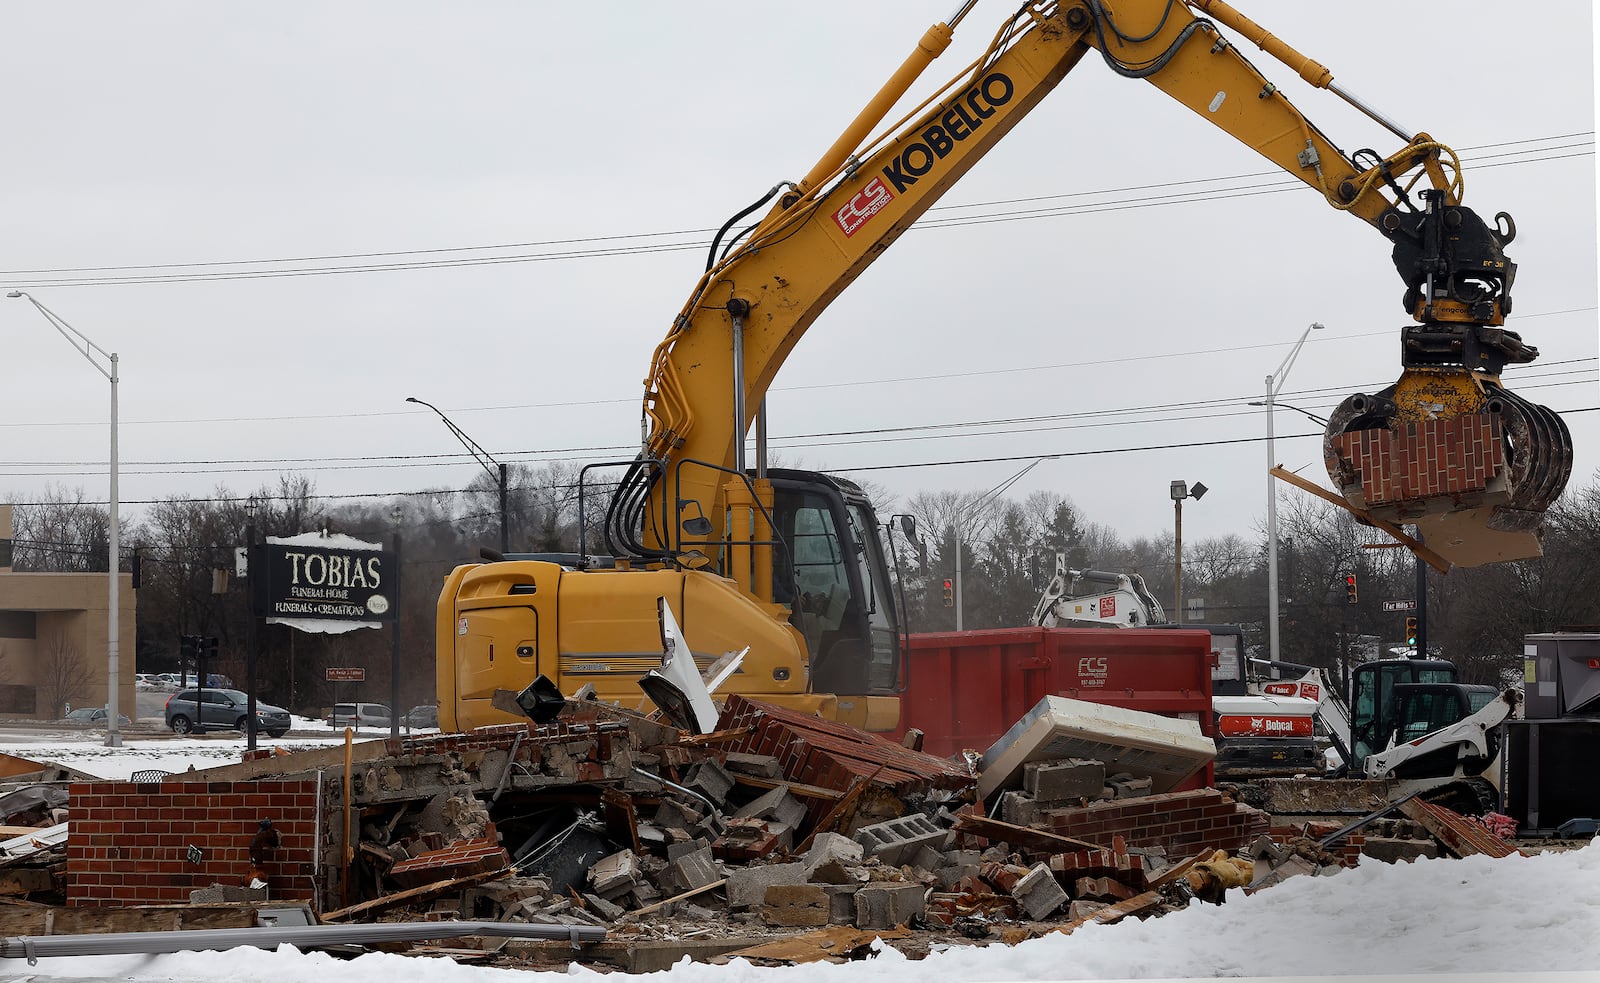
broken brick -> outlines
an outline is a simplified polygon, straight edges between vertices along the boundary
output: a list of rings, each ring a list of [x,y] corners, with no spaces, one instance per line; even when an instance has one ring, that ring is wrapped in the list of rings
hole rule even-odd
[[[440,880],[499,870],[509,865],[509,855],[492,838],[459,841],[441,849],[421,853],[390,868],[389,876],[403,887],[410,888]]]

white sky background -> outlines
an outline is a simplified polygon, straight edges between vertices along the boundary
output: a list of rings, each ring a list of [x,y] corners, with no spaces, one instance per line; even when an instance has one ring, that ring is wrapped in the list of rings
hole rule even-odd
[[[912,964],[891,949],[870,962],[760,970],[741,960],[722,967],[682,963],[647,980],[824,983],[917,978],[944,981],[1265,977],[1311,983],[1326,977],[1445,979],[1462,983],[1507,983],[1531,979],[1546,983],[1596,983],[1600,961],[1600,841],[1581,850],[1525,858],[1440,860],[1393,866],[1372,862],[1328,878],[1298,877],[1249,898],[1236,891],[1222,907],[1193,902],[1189,909],[1155,919],[1084,928],[1070,937],[1052,936],[1009,948],[959,949]],[[28,968],[22,960],[0,961],[0,979],[165,980],[205,983],[295,983],[337,976],[341,983],[487,983],[599,976],[586,970],[532,974],[373,953],[349,961],[286,949],[280,951],[50,958]],[[6,751],[36,759],[59,760],[106,778],[123,778],[134,768],[182,769],[186,757],[202,769],[237,758],[239,742],[169,741],[131,742],[120,751],[78,741],[51,745],[7,745]]]
[[[481,472],[432,412],[403,402],[411,394],[435,404],[505,463],[632,456],[647,360],[702,269],[709,232],[781,179],[798,179],[952,0],[807,4],[435,4],[388,0],[334,5],[76,2],[16,5],[6,12],[7,149],[0,191],[0,289],[21,286],[104,348],[121,353],[121,498],[130,505],[176,494],[247,493],[284,472],[307,472],[325,496],[461,487]],[[1399,376],[1400,284],[1382,236],[1302,190],[910,232],[832,305],[785,364],[769,403],[775,438],[1222,400],[1219,409],[1160,410],[1149,424],[994,434],[885,442],[880,436],[775,440],[783,464],[846,472],[905,496],[921,489],[989,490],[1040,455],[1231,439],[1250,443],[1046,460],[1010,491],[1051,488],[1127,536],[1171,530],[1170,479],[1205,482],[1211,492],[1185,509],[1185,538],[1254,532],[1265,520],[1263,411],[1247,406],[1308,323],[1320,320],[1280,398],[1323,416],[1347,393],[1379,389]],[[1257,2],[1243,8],[1390,117],[1453,145],[1466,157],[1466,204],[1517,219],[1514,327],[1543,357],[1505,374],[1510,388],[1560,411],[1598,405],[1593,135],[1594,119],[1592,8],[1580,0],[1539,3],[1536,16],[1501,3],[1353,0],[1339,8]],[[1282,180],[1273,167],[1144,83],[1115,77],[1092,55],[952,192],[931,218],[1016,211],[1015,200],[1113,190],[1098,202],[1174,192],[1115,190],[1252,174],[1229,188]],[[0,492],[26,502],[52,482],[104,500],[108,387],[24,300],[0,303],[6,384],[0,398]],[[534,245],[354,262],[522,256],[681,242],[683,250],[395,272],[65,287],[19,271],[160,264],[171,275],[171,264],[284,260],[231,270],[347,265],[295,258],[510,244]],[[1241,46],[1340,147],[1393,152],[1399,140],[1249,46]],[[1013,8],[991,1],[972,12],[919,94],[966,63]],[[1311,421],[1280,411],[1278,460],[1326,484]],[[1600,412],[1572,414],[1578,486],[1600,468]],[[1486,155],[1544,147],[1547,162],[1500,165]],[[881,466],[996,458],[992,463],[874,470]],[[588,244],[572,239],[694,233]],[[442,456],[399,468],[388,457]]]

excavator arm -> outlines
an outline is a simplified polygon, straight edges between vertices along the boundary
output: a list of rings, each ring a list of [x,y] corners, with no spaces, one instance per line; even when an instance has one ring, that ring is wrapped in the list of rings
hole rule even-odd
[[[888,121],[889,112],[943,50],[971,5],[926,32],[909,58],[802,180],[782,184],[725,226],[707,257],[707,268],[652,357],[642,411],[648,434],[641,454],[619,485],[606,520],[607,543],[614,553],[689,566],[712,564],[760,599],[771,600],[771,573],[768,487],[746,477],[745,438],[783,361],[826,307],[1072,71],[1091,54],[1119,75],[1147,81],[1313,188],[1334,208],[1364,221],[1392,241],[1408,309],[1427,331],[1419,344],[1446,355],[1467,345],[1493,362],[1532,358],[1535,352],[1502,327],[1515,268],[1500,251],[1500,236],[1461,203],[1462,175],[1454,154],[1424,133],[1408,133],[1339,89],[1331,74],[1219,0],[1054,0],[1027,3],[1002,23],[981,55],[900,120]],[[1397,134],[1401,146],[1384,157],[1369,150],[1346,155],[1247,58],[1225,31],[1256,44],[1309,82],[1347,98]],[[1389,425],[1391,416],[1369,407],[1360,418],[1342,423],[1351,432]],[[1462,368],[1458,360],[1445,375],[1475,374],[1463,388],[1482,392],[1480,364]],[[767,214],[739,233],[729,230],[771,201]],[[1356,485],[1374,478],[1356,467]]]

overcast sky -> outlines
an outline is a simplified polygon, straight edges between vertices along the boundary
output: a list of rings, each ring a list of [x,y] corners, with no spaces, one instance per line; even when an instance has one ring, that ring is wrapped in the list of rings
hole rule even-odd
[[[640,395],[650,356],[701,271],[708,233],[782,179],[799,179],[930,24],[951,14],[954,0],[787,5],[716,2],[620,5],[389,0],[332,4],[58,2],[8,7],[0,83],[8,93],[0,289],[23,288],[121,360],[121,488],[126,512],[170,494],[246,493],[286,472],[306,472],[325,496],[462,488],[478,470],[438,419],[404,398],[433,402],[502,462],[629,458],[638,444]],[[1091,56],[912,231],[825,312],[782,369],[769,402],[775,450],[783,464],[842,471],[904,496],[923,488],[983,492],[1048,454],[1011,492],[1048,488],[1071,497],[1086,518],[1137,536],[1171,529],[1170,480],[1202,481],[1211,492],[1185,509],[1185,539],[1260,529],[1267,491],[1262,385],[1309,323],[1321,322],[1284,385],[1282,400],[1324,416],[1346,394],[1383,388],[1399,375],[1400,286],[1383,239],[1142,82],[1118,78]],[[1466,159],[1466,204],[1517,219],[1514,327],[1543,357],[1506,373],[1508,387],[1562,412],[1598,406],[1592,5],[1552,0],[1527,13],[1499,2],[1349,1],[1335,18],[1319,5],[1257,3],[1242,7],[1388,116],[1454,146]],[[24,300],[0,303],[7,383],[0,394],[1,492],[27,502],[53,482],[104,501],[109,386]],[[1248,46],[1248,55],[1343,149],[1396,150],[1395,137]],[[1014,8],[980,3],[918,93],[958,72]],[[1280,410],[1278,460],[1325,484],[1317,424]],[[1591,483],[1600,464],[1600,411],[1568,415],[1577,450],[1574,484]]]

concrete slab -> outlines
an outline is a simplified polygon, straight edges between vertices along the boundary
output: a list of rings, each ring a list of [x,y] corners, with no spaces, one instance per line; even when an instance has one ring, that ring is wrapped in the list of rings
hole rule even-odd
[[[1200,733],[1199,722],[1047,695],[984,753],[977,789],[980,797],[986,799],[997,790],[1021,787],[1024,766],[1030,762],[1076,758],[1102,761],[1107,772],[1150,778],[1155,792],[1169,791],[1213,760],[1217,752],[1214,742]]]

